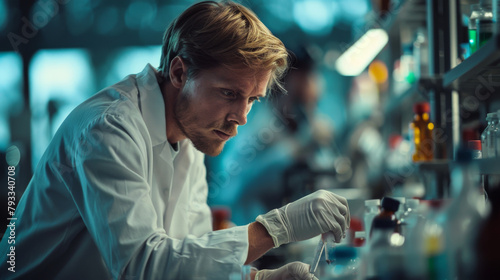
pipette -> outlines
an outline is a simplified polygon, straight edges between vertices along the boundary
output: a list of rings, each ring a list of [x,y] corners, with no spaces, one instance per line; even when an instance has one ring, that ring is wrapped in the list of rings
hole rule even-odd
[[[333,261],[330,260],[328,250],[333,250],[335,246],[335,239],[332,233],[326,233],[325,236],[321,235],[319,241],[319,242],[315,250],[313,261],[310,267],[310,272],[312,277],[314,275],[318,266],[323,250],[325,251],[325,258],[327,263],[329,264]],[[326,244],[325,242],[324,238],[325,240],[326,238]]]

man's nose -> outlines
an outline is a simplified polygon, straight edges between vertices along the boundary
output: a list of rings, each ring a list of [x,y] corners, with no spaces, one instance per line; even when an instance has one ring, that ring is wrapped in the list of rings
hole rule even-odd
[[[233,122],[234,122],[238,125],[245,125],[247,122],[247,116],[252,106],[253,105],[245,100],[241,100],[236,103],[235,102],[228,116],[228,121]]]

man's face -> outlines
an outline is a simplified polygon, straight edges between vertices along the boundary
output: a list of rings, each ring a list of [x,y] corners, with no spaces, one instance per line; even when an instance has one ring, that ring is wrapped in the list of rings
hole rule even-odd
[[[270,76],[270,71],[257,73],[248,69],[230,69],[223,67],[220,67],[208,70],[203,70],[194,77],[187,80],[177,99],[174,112],[177,125],[186,137],[190,139],[196,148],[207,155],[214,156],[220,154],[226,141],[237,134],[237,127],[246,123],[248,114],[254,102],[261,98],[265,97],[266,89]]]

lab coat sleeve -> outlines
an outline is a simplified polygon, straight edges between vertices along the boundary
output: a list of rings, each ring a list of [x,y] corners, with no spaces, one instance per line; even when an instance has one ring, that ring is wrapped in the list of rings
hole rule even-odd
[[[230,275],[240,273],[248,251],[248,226],[237,227],[227,230],[206,233],[199,237],[189,235],[181,240],[170,238],[163,229],[157,226],[157,214],[151,200],[151,187],[148,183],[149,170],[147,165],[151,163],[151,148],[147,140],[143,135],[147,135],[147,128],[140,117],[113,115],[108,114],[99,118],[83,132],[75,145],[77,173],[81,185],[68,187],[86,226],[100,251],[102,257],[114,279],[229,279]]]
[[[208,230],[213,230],[211,210],[207,204],[208,186],[206,179],[206,168],[204,164],[204,158],[203,154],[196,151],[196,159],[194,162],[194,170],[192,178],[195,179],[192,183],[192,188],[190,196],[190,206],[189,227],[191,233],[197,236],[201,235]]]

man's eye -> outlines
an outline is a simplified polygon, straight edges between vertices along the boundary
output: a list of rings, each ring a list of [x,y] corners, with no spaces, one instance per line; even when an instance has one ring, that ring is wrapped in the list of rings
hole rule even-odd
[[[227,97],[232,98],[236,97],[236,96],[235,92],[227,90],[222,90],[222,94]]]

